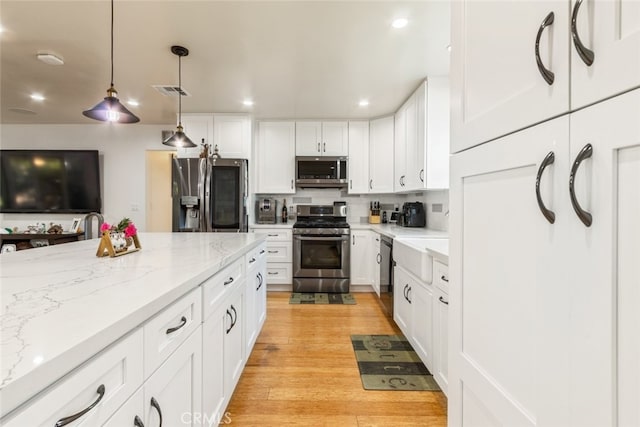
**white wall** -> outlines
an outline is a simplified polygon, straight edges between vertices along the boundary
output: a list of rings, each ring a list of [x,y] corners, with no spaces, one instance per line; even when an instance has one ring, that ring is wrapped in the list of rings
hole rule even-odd
[[[174,128],[174,124],[161,125],[113,124],[100,123],[83,125],[1,125],[0,130],[0,149],[98,149],[101,155],[103,186],[102,190],[103,212],[106,221],[110,223],[118,221],[125,216],[131,218],[140,231],[145,231],[146,206],[145,199],[145,151],[156,150],[168,151],[169,147],[161,145],[161,131]],[[50,222],[61,223],[65,229],[69,226],[72,218],[82,216],[81,214],[54,215],[48,214],[0,214],[0,226],[25,228],[29,224],[42,221],[48,226]]]

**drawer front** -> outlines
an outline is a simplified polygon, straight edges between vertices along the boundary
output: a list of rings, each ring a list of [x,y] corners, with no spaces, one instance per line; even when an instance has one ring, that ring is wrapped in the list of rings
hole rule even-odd
[[[203,318],[206,319],[216,310],[216,306],[224,295],[228,293],[230,289],[235,288],[243,279],[243,273],[245,257],[239,259],[215,275],[205,281],[202,286],[203,290]]]
[[[92,408],[70,425],[75,426],[88,426],[101,425],[114,414],[117,409],[143,384],[143,332],[140,328],[131,334],[117,342],[81,367],[73,371],[68,375],[11,415],[2,419],[2,425],[6,427],[41,426],[53,426],[60,420],[80,413],[95,404]]]
[[[245,264],[247,269],[247,273],[253,270],[260,265],[261,261],[266,260],[267,254],[267,247],[265,242],[253,250],[249,252],[245,255]]]
[[[268,242],[277,241],[291,241],[292,237],[292,229],[253,229],[252,231],[256,233],[265,234]]]
[[[267,284],[292,284],[292,263],[273,263],[269,262],[267,265]]]
[[[267,247],[267,262],[292,262],[292,242],[290,241],[288,242],[268,242]]]
[[[170,305],[144,325],[144,341],[145,379],[149,377],[180,344],[197,328],[202,321],[202,294],[200,288],[196,288],[184,297]]]
[[[448,294],[449,292],[449,284],[448,279],[449,281],[448,265],[445,264],[439,261],[434,260],[434,280],[437,286],[441,289]]]

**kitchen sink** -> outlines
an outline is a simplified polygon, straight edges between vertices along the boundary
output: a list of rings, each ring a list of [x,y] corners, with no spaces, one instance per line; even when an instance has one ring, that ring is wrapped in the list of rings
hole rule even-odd
[[[448,257],[448,239],[412,238],[399,238],[394,239],[393,250],[393,258],[396,263],[404,268],[426,283],[431,283],[433,276],[433,257]]]

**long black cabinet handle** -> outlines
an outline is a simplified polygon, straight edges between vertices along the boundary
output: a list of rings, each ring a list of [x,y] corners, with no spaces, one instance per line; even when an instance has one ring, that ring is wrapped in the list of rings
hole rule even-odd
[[[592,157],[593,149],[591,144],[586,144],[577,155],[571,169],[569,184],[570,197],[572,205],[578,217],[583,223],[585,226],[590,227],[592,223],[592,215],[581,207],[577,199],[575,192],[575,176],[582,162],[586,159]]]
[[[405,298],[406,299],[407,299],[408,285],[409,284],[405,284],[404,288],[403,289],[403,294]]]
[[[381,262],[381,255],[379,252],[376,256],[376,260],[377,264],[380,264]]]
[[[226,314],[230,317],[231,321],[229,328],[226,329],[226,334],[230,334],[229,333],[234,326],[233,319],[234,321],[233,316],[229,310],[229,309],[226,310]]]
[[[231,327],[232,328],[233,328],[237,322],[238,316],[237,317],[237,312],[234,306],[232,305],[231,304],[231,309],[233,312],[234,316],[233,321]]]
[[[261,254],[264,254],[265,252],[265,250],[263,249],[262,250],[261,249],[259,253]]]
[[[134,419],[134,426],[137,427],[144,427],[144,423],[142,421],[139,416],[136,415]]]
[[[545,28],[553,24],[554,20],[554,12],[550,12],[545,18],[539,28],[537,34],[535,42],[535,57],[538,69],[540,73],[544,79],[549,85],[553,84],[555,76],[554,73],[545,67],[540,57],[540,49],[539,51],[540,40]]]
[[[439,300],[440,302],[445,304],[448,305],[449,303],[448,301],[444,300],[445,299],[441,296],[440,295]]]
[[[233,283],[234,279],[235,278],[231,277],[226,281],[224,282],[224,286],[228,285],[232,283]]]
[[[98,397],[93,403],[83,410],[75,414],[62,418],[56,422],[55,427],[60,427],[65,426],[71,423],[81,417],[87,413],[97,405],[103,398],[106,390],[104,384],[102,384],[97,388],[96,392],[98,395]]]
[[[153,408],[155,408],[158,413],[159,417],[159,427],[162,427],[163,421],[162,412],[159,404],[155,398],[153,397],[152,396],[150,403]]]
[[[593,64],[595,55],[593,51],[584,46],[579,36],[577,29],[577,18],[579,10],[583,0],[576,0],[573,9],[571,21],[571,31],[573,42],[579,56],[582,60],[587,66],[591,66]]]
[[[256,277],[257,277],[258,281],[258,285],[256,289],[257,292],[261,287],[263,283],[263,278],[261,274],[262,273],[258,273]]]
[[[253,256],[249,261],[250,264],[255,262],[256,260]]]
[[[540,186],[541,178],[546,167],[554,163],[555,159],[554,152],[550,151],[545,157],[541,163],[537,172],[535,188],[537,203],[540,210],[549,223],[554,224],[555,220],[555,213],[547,208],[544,203],[541,196],[540,190]]]
[[[187,321],[186,317],[182,316],[181,319],[181,324],[175,327],[169,328],[165,331],[167,335],[172,333],[180,329],[186,325]]]
[[[421,182],[424,182],[424,169],[421,169],[419,174],[419,178]]]
[[[412,303],[411,296],[412,287],[410,285],[407,291],[407,300],[410,304]]]
[[[441,281],[442,279],[443,281],[448,283],[449,281],[445,275],[442,275],[441,277]]]

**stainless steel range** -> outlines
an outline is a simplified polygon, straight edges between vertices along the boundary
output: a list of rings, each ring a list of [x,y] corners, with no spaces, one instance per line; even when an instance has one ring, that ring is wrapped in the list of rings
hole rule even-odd
[[[349,292],[350,274],[350,227],[346,220],[347,209],[346,202],[334,202],[334,205],[297,205],[297,221],[293,226],[293,292],[318,292],[341,293]]]

